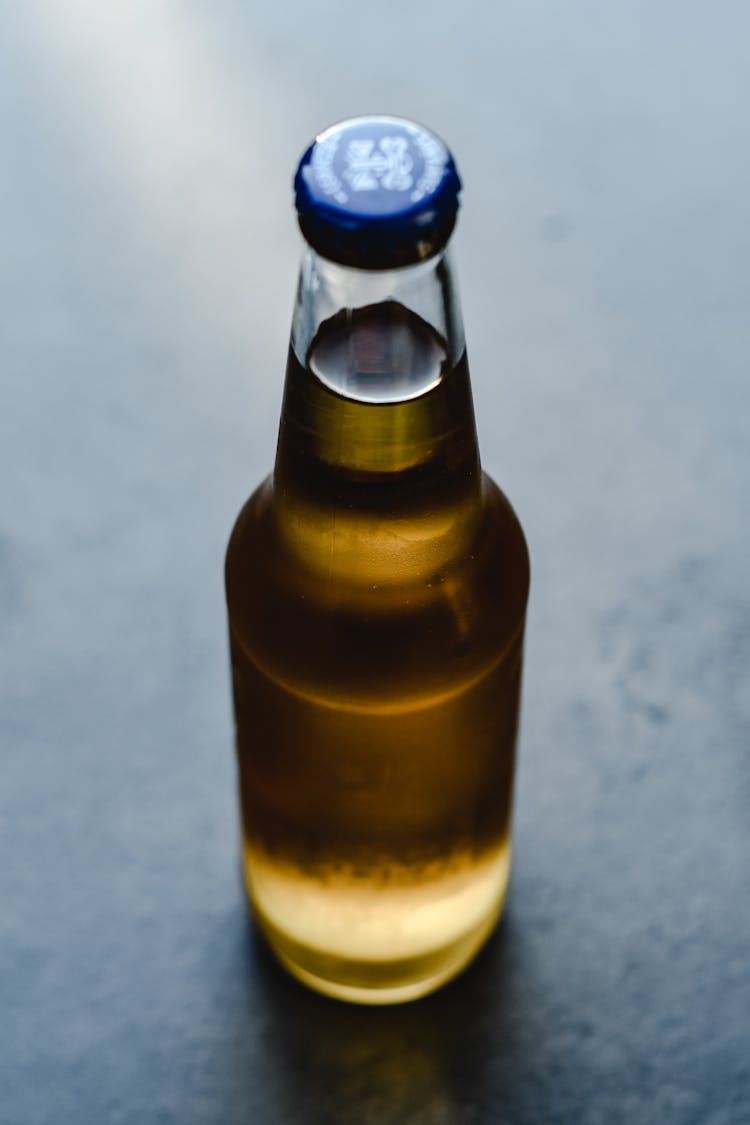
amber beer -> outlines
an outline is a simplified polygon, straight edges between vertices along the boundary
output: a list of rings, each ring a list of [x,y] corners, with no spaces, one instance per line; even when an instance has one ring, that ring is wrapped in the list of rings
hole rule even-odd
[[[529,565],[523,531],[507,499],[480,467],[461,317],[446,246],[455,222],[460,184],[452,157],[435,135],[401,118],[375,117],[348,120],[320,134],[302,159],[295,182],[299,222],[307,240],[293,322],[275,469],[241,511],[228,546],[226,576],[246,882],[255,917],[276,955],[299,979],[332,996],[368,1003],[401,1002],[427,993],[461,970],[491,932],[503,905],[510,867],[510,822]]]

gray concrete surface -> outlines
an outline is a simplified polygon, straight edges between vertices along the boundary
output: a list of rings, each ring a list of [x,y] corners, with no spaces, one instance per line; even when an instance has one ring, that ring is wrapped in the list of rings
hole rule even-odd
[[[739,2],[541,3],[283,4],[32,0],[0,5],[0,1115],[3,1125],[198,1123],[391,1125],[746,1125],[750,1118],[750,615],[748,262],[750,258],[749,9]],[[226,535],[241,502],[271,463],[298,255],[288,182],[298,153],[316,129],[343,115],[381,109],[425,120],[453,146],[466,184],[456,246],[484,462],[514,500],[530,539],[533,568],[512,895],[503,929],[470,973],[433,998],[393,1012],[352,1009],[306,993],[271,965],[246,920],[236,861],[237,832],[221,568]]]

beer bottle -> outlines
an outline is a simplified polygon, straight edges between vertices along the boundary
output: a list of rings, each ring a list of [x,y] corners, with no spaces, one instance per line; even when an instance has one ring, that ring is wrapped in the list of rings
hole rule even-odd
[[[523,531],[506,497],[480,468],[461,313],[447,246],[456,219],[460,181],[451,155],[437,135],[400,117],[374,116],[346,120],[320,133],[302,158],[295,180],[297,214],[307,244],[298,277],[275,469],[247,501],[232,532],[225,564],[246,884],[255,918],[279,959],[298,979],[331,996],[367,1003],[401,1002],[427,993],[460,971],[488,937],[501,911],[509,875],[511,806],[529,568]]]

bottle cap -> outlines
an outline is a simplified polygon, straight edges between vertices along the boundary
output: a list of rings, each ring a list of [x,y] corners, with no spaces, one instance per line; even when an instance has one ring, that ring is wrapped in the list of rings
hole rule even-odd
[[[388,269],[418,262],[438,252],[446,243],[454,227],[461,184],[452,155],[442,141],[424,127],[402,118],[378,115],[353,118],[337,123],[320,133],[302,157],[294,181],[298,220],[304,237],[320,255],[342,264],[367,269]]]

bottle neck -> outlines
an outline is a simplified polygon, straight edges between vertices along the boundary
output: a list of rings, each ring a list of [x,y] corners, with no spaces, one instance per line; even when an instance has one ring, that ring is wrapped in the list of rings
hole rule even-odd
[[[446,345],[447,357],[452,367],[459,363],[465,349],[463,325],[457,292],[447,249],[422,263],[391,270],[363,270],[344,266],[321,257],[308,247],[301,262],[292,326],[291,345],[300,364],[306,366],[310,349],[322,325],[344,310],[348,311],[391,302],[401,305],[426,323]],[[393,402],[398,398],[395,387]]]
[[[308,250],[303,258],[294,313],[276,472],[302,452],[344,472],[383,474],[414,468],[437,456],[453,467],[462,462],[479,464],[460,306],[447,253],[442,253],[421,264],[388,271],[365,271],[337,265]]]
[[[274,477],[275,504],[280,530],[290,549],[309,566],[337,574],[341,581],[362,571],[374,582],[391,572],[396,552],[401,573],[421,574],[426,565],[436,567],[462,542],[468,542],[481,514],[481,476],[468,370],[458,303],[446,256],[403,270],[375,274],[339,267],[308,253],[303,263],[293,326]]]

